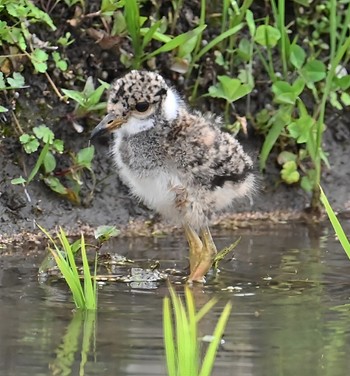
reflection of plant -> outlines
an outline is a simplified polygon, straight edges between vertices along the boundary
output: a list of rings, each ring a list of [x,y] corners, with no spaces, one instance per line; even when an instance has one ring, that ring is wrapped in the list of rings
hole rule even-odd
[[[20,135],[20,141],[26,153],[31,154],[41,150],[34,167],[27,178],[20,177],[12,180],[12,184],[17,184],[28,185],[34,178],[41,168],[42,172],[41,178],[51,190],[61,195],[66,197],[75,203],[80,203],[80,191],[83,184],[82,174],[84,170],[89,170],[94,181],[94,175],[91,164],[94,154],[94,146],[81,149],[77,154],[71,153],[72,164],[69,168],[55,172],[56,166],[56,154],[63,154],[64,148],[63,141],[54,137],[54,133],[45,125],[41,125],[33,128],[33,135],[27,134]],[[67,178],[72,183],[71,187],[64,185],[58,177],[58,176]]]
[[[224,332],[225,327],[231,311],[231,304],[227,303],[218,321],[201,366],[200,365],[200,345],[198,339],[198,323],[213,307],[216,303],[215,299],[211,300],[206,304],[196,313],[194,299],[190,289],[186,286],[185,293],[186,304],[184,304],[179,296],[175,294],[174,290],[170,288],[171,301],[167,296],[163,302],[163,317],[164,337],[167,367],[169,376],[185,375],[192,376],[210,376],[215,360],[217,350]],[[171,304],[174,312],[174,318],[172,317]]]
[[[75,310],[73,313],[73,318],[67,327],[59,345],[55,351],[56,358],[50,362],[49,367],[53,375],[65,375],[74,374],[76,359],[79,359],[79,376],[85,376],[85,368],[92,348],[95,352],[96,325],[97,315],[95,311],[87,311]]]

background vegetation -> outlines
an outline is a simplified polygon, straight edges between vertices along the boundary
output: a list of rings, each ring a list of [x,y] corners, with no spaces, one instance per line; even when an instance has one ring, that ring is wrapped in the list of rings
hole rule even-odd
[[[297,186],[310,193],[311,206],[315,210],[319,209],[322,167],[329,164],[327,155],[324,150],[323,137],[328,123],[326,114],[348,110],[350,103],[349,46],[350,0],[322,0],[210,1],[192,1],[176,0],[168,1],[104,0],[100,1],[52,0],[31,1],[27,0],[0,0],[0,111],[2,115],[1,134],[7,138],[14,138],[23,146],[23,153],[29,154],[28,169],[21,177],[14,177],[12,183],[26,186],[35,178],[39,178],[53,191],[78,204],[90,202],[95,185],[95,181],[91,163],[94,155],[93,147],[77,148],[71,140],[83,131],[87,136],[90,128],[102,115],[106,106],[105,95],[109,82],[132,68],[157,70],[176,85],[196,107],[224,114],[227,131],[237,134],[250,132],[262,140],[260,148],[259,165],[262,172],[268,164],[277,163],[280,167],[280,183]],[[34,101],[49,124],[26,122],[22,117],[21,109],[26,101]],[[94,49],[88,51],[83,47],[86,40],[95,40]],[[47,100],[40,85],[56,95]]]

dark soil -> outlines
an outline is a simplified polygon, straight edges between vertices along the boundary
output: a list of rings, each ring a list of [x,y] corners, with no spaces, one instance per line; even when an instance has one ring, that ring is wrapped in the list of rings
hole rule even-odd
[[[37,232],[35,222],[50,230],[59,225],[71,232],[107,224],[113,224],[120,228],[128,229],[139,234],[149,234],[153,231],[162,228],[161,219],[155,214],[129,196],[128,189],[120,182],[108,155],[109,139],[100,140],[95,144],[96,152],[93,166],[98,182],[92,200],[82,200],[83,204],[79,206],[75,205],[54,193],[37,177],[27,188],[31,202],[29,202],[23,188],[11,184],[11,179],[21,175],[25,176],[33,167],[35,160],[24,153],[12,129],[14,125],[13,117],[7,116],[6,121],[1,126],[3,130],[0,142],[0,217],[1,229],[0,238],[24,232]],[[87,77],[92,76],[96,83],[98,78],[108,82],[128,71],[119,61],[119,47],[129,48],[129,41],[119,40],[111,47],[97,42],[91,36],[91,28],[101,28],[100,19],[87,18],[74,27],[65,21],[73,18],[74,12],[59,4],[51,14],[58,28],[56,35],[49,34],[45,27],[35,31],[40,39],[53,41],[66,32],[71,32],[76,41],[73,46],[65,49],[70,65],[70,74],[63,74],[50,67],[49,73],[58,87],[81,89]],[[57,138],[62,138],[65,142],[67,150],[77,151],[88,145],[91,129],[103,115],[94,115],[87,119],[79,119],[79,123],[84,126],[84,131],[79,134],[72,127],[71,116],[74,106],[60,102],[43,74],[33,75],[32,68],[28,62],[23,72],[30,88],[21,90],[16,101],[16,117],[25,131],[44,123],[54,131]],[[287,186],[280,182],[278,165],[275,165],[276,154],[269,157],[267,169],[260,177],[260,187],[252,202],[246,201],[236,203],[232,209],[215,221],[232,227],[255,219],[276,221],[290,219],[305,218],[311,197],[297,186]],[[349,165],[350,151],[350,112],[329,112],[327,116],[327,128],[324,139],[324,149],[327,151],[331,169],[324,169],[322,184],[332,204],[338,212],[350,213],[350,169]],[[155,68],[186,96],[182,76],[169,70],[169,55],[157,57]],[[251,127],[248,137],[241,136],[242,141],[257,160],[262,139]],[[264,108],[267,100],[262,87],[253,97],[253,106],[256,110]],[[221,104],[215,101],[198,103],[197,107],[209,109],[217,113],[221,113]],[[203,75],[203,91],[210,85],[210,67]],[[189,23],[188,8],[181,17],[183,28],[193,27]],[[96,5],[91,1],[89,12],[97,11]],[[237,106],[237,112],[244,116],[244,107]]]

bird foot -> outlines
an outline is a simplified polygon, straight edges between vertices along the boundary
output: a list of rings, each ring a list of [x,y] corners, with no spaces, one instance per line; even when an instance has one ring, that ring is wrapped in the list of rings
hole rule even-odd
[[[205,275],[209,269],[207,270],[206,270],[207,268],[200,270],[202,269],[198,267],[193,271],[191,273],[187,280],[187,283],[192,284],[193,282],[198,283],[205,283],[206,280]]]

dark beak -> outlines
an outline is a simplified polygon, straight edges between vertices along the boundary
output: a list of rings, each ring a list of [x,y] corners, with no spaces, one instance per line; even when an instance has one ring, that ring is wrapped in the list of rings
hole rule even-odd
[[[125,120],[121,118],[117,118],[113,113],[108,113],[104,118],[93,130],[91,134],[90,139],[97,138],[95,137],[100,136],[106,133],[106,132],[110,132],[116,129],[120,128],[120,127],[125,121]]]

